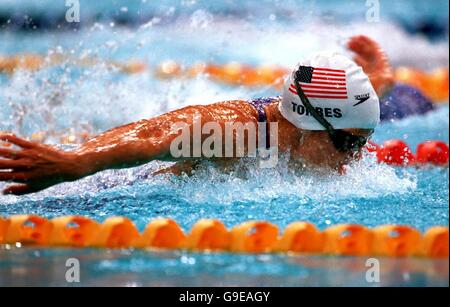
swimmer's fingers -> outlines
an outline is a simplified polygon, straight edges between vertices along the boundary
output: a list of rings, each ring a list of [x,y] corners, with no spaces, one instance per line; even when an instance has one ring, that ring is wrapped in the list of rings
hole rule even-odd
[[[22,195],[41,191],[42,190],[47,188],[54,184],[50,184],[43,182],[37,183],[27,179],[14,179],[8,181],[12,181],[17,184],[8,185],[2,192],[4,194]],[[23,175],[23,176],[16,173],[16,174],[11,177],[18,178],[27,178],[28,176],[27,175]],[[2,174],[0,171],[0,176],[2,176]],[[0,181],[2,181],[1,178]]]
[[[28,160],[24,159],[16,160],[8,160],[0,159],[0,170],[10,169],[15,170],[29,170],[33,168],[34,167],[32,163]]]
[[[27,149],[35,148],[39,146],[39,144],[32,142],[26,140],[22,138],[20,138],[11,133],[0,133],[0,141],[4,141],[17,146]]]
[[[349,48],[358,54],[354,57],[358,57],[359,60],[363,59],[366,61],[375,61],[381,63],[388,63],[388,58],[385,52],[377,42],[373,40],[366,36],[360,36],[351,38],[348,44]]]
[[[37,192],[47,188],[52,185],[57,184],[53,181],[39,181],[35,180],[36,176],[33,172],[0,172],[0,182],[3,181],[11,182],[15,183],[7,187],[1,192],[4,194],[22,195]]]
[[[374,41],[366,36],[361,35],[359,36],[355,36],[351,38],[350,39],[347,45],[349,49],[353,51],[363,58],[369,61],[377,56],[379,52],[381,49],[379,45]]]
[[[18,185],[13,185],[8,187],[4,189],[2,193],[6,195],[8,194],[15,195],[23,195],[35,192],[31,187],[25,184],[22,184]]]
[[[7,148],[0,148],[0,157],[3,157],[11,159],[26,158],[32,158],[41,156],[43,154],[49,154],[51,155],[58,151],[58,150],[53,147],[47,145],[29,141],[18,137],[13,134],[9,133],[0,133],[0,141],[4,141],[8,144],[19,146],[23,150],[14,150]]]
[[[24,156],[22,152],[20,151],[16,151],[16,150],[0,148],[0,158],[12,159],[13,160],[18,159]]]
[[[24,183],[28,180],[30,176],[27,174],[23,172],[16,172],[12,171],[14,172],[0,172],[0,181],[12,181],[20,183]]]

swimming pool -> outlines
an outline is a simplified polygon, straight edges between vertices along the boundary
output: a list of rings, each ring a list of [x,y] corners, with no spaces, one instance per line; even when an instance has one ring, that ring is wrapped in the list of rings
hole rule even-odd
[[[149,176],[150,172],[163,164],[157,162],[131,169],[106,171],[72,183],[66,183],[29,196],[0,196],[0,215],[35,214],[49,218],[64,215],[82,215],[101,221],[116,214],[130,218],[140,230],[154,217],[172,217],[186,231],[200,218],[219,218],[228,227],[250,220],[267,220],[282,228],[295,220],[308,221],[322,229],[340,223],[357,223],[371,227],[384,224],[409,224],[422,231],[434,225],[448,226],[449,168],[396,168],[376,163],[375,157],[370,155],[348,169],[346,176],[309,173],[295,174],[281,160],[277,168],[251,171],[245,178],[218,172],[205,163],[193,177]],[[435,42],[407,32],[392,19],[369,25],[357,14],[365,9],[353,3],[353,16],[341,12],[329,13],[327,4],[320,1],[310,8],[307,18],[301,21],[283,16],[284,7],[274,6],[242,19],[220,7],[175,6],[173,15],[169,1],[158,20],[135,27],[121,27],[109,20],[87,25],[72,32],[47,31],[40,33],[0,31],[0,54],[12,54],[20,52],[57,53],[75,57],[85,56],[122,61],[132,58],[142,59],[153,65],[168,59],[187,65],[200,61],[218,62],[237,61],[252,64],[267,63],[292,67],[302,55],[309,55],[320,47],[342,49],[344,38],[352,34],[364,33],[375,38],[385,47],[394,66],[413,65],[426,69],[448,65],[448,37]],[[66,132],[71,128],[96,133],[115,126],[191,104],[204,104],[225,99],[248,98],[279,94],[271,87],[235,87],[218,84],[202,76],[192,79],[159,80],[149,73],[125,75],[100,63],[91,67],[77,68],[70,59],[57,66],[34,72],[18,71],[12,76],[0,75],[0,130],[11,130],[26,137],[37,131],[50,130]],[[0,252],[0,284],[64,285],[65,259],[75,257],[83,263],[82,285],[257,285],[287,286],[308,285],[346,285],[373,286],[365,282],[365,258],[311,256],[203,254],[180,251],[166,252],[118,250],[37,249],[33,248],[1,247]],[[425,115],[382,124],[376,131],[373,141],[380,143],[389,139],[403,139],[413,148],[425,140],[441,140],[449,143],[449,110],[448,103]],[[448,260],[408,259],[387,259],[381,259],[384,277],[380,285],[448,285]],[[388,6],[389,17],[399,11],[406,16],[414,13]],[[258,4],[249,1],[249,10]],[[58,143],[57,139],[49,138],[49,142]],[[303,5],[293,2],[296,9]],[[414,50],[404,49],[413,44]]]

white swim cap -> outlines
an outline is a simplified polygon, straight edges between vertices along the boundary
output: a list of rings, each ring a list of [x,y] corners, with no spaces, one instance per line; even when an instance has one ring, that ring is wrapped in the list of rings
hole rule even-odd
[[[297,93],[294,81],[294,74],[299,71],[300,78],[300,86],[314,108],[336,129],[354,128],[369,129],[374,129],[379,122],[380,114],[379,99],[369,79],[360,66],[343,55],[333,52],[322,52],[315,55],[309,60],[300,63],[285,81],[282,101],[279,105],[280,112],[286,119],[300,129],[311,130],[326,130],[310,113],[303,105]]]

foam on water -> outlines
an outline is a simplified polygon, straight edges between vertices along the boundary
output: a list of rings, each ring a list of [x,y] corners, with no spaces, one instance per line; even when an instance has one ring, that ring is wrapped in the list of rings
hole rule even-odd
[[[104,171],[73,183],[64,183],[35,194],[31,196],[20,197],[4,195],[0,197],[3,203],[15,203],[25,199],[39,201],[47,198],[77,195],[82,191],[87,194],[97,193],[110,189],[120,190],[121,186],[142,184],[146,187],[157,187],[163,185],[167,185],[177,190],[179,195],[191,203],[214,202],[228,205],[238,201],[248,202],[283,197],[296,197],[307,200],[322,200],[351,197],[363,197],[370,198],[395,192],[400,194],[415,189],[417,184],[415,176],[405,172],[398,174],[394,168],[381,164],[376,163],[374,155],[368,154],[364,159],[349,166],[345,175],[331,174],[326,172],[306,170],[300,171],[288,167],[286,159],[281,157],[277,167],[264,169],[258,167],[257,163],[249,161],[245,162],[246,171],[243,171],[238,164],[235,171],[225,173],[218,170],[209,163],[205,162],[192,176],[184,176],[180,178],[170,175],[162,175],[154,176],[150,174],[159,168],[170,165],[170,163],[152,162],[146,165],[130,169]]]

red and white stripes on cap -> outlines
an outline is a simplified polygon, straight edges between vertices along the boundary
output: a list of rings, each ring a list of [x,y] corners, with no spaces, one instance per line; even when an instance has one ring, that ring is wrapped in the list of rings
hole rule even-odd
[[[348,98],[347,94],[345,70],[305,66],[300,66],[298,69],[300,77],[299,83],[303,91],[308,98],[323,98],[346,99]],[[289,91],[296,95],[298,94],[294,83],[290,84]]]

